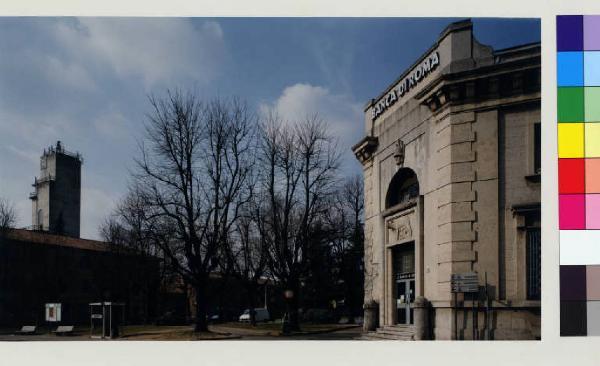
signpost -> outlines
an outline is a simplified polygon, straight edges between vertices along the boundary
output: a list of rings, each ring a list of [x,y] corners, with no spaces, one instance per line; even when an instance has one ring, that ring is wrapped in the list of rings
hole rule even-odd
[[[460,273],[451,275],[451,284],[452,292],[457,293],[468,293],[479,292],[479,288],[478,275],[476,272],[470,272],[468,273]]]
[[[457,309],[458,309],[458,293],[470,293],[472,301],[472,322],[473,340],[477,339],[477,329],[478,307],[476,309],[476,299],[479,293],[479,285],[478,274],[475,272],[469,272],[465,273],[461,273],[451,274],[451,292],[454,293],[454,302]],[[454,315],[455,335],[455,339],[458,339],[458,315],[456,310]]]

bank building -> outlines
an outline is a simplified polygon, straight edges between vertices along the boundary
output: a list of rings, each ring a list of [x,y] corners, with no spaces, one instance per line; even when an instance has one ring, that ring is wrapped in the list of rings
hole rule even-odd
[[[479,43],[474,36],[471,20],[450,24],[440,35],[436,43],[383,92],[365,106],[365,137],[352,148],[363,167],[365,187],[365,325],[367,337],[401,339],[540,339],[541,248],[540,231],[541,105],[540,82],[541,77],[540,44],[529,44],[498,50]]]

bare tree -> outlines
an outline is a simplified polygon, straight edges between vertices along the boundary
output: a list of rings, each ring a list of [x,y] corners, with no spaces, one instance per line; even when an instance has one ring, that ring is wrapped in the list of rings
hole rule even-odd
[[[263,197],[255,197],[250,205],[245,208],[236,223],[234,232],[229,244],[227,253],[228,257],[227,265],[231,268],[231,274],[241,281],[246,291],[248,308],[250,311],[250,324],[256,325],[256,314],[255,310],[260,281],[266,281],[265,277],[267,268],[268,258],[268,249],[265,238],[259,234],[260,230],[259,228],[264,225],[263,220],[266,214],[265,209],[267,206],[261,202]]]
[[[117,218],[115,214],[111,214],[103,220],[104,221],[100,224],[99,233],[101,237],[105,242],[109,243],[114,246],[115,252],[121,248],[127,247],[130,245],[128,239],[129,235],[126,230],[123,224],[119,220],[119,216]]]
[[[349,311],[353,315],[360,313],[363,301],[364,265],[364,227],[363,223],[364,209],[364,195],[363,180],[360,175],[354,175],[346,179],[335,197],[335,203],[331,205],[336,212],[332,212],[333,223],[330,227],[335,236],[333,241],[334,253],[340,281],[343,285],[342,291]]]
[[[146,256],[160,257],[162,253],[159,245],[157,245],[156,237],[160,227],[159,220],[149,220],[144,193],[142,188],[136,185],[132,185],[129,189],[127,194],[111,214],[105,219],[100,228],[100,234],[103,239],[116,247],[115,250],[124,249],[131,253]]]
[[[16,225],[17,219],[17,215],[16,210],[14,206],[11,202],[4,198],[0,198],[0,234],[5,233],[8,229],[12,228]]]
[[[206,293],[210,273],[216,269],[233,227],[240,214],[240,210],[250,199],[245,189],[252,165],[251,147],[255,118],[244,103],[234,100],[216,100],[203,104],[193,93],[169,92],[165,99],[150,97],[152,111],[148,116],[145,141],[141,144],[141,158],[136,160],[137,168],[136,178],[140,187],[144,187],[143,197],[149,220],[159,220],[165,226],[173,229],[173,235],[163,237],[157,242],[176,272],[195,289],[196,300],[196,318],[195,331],[207,331]]]
[[[325,207],[325,199],[334,188],[336,173],[339,163],[339,154],[335,140],[328,133],[326,123],[316,116],[291,125],[285,124],[275,115],[270,115],[262,126],[260,153],[263,174],[262,181],[269,213],[260,227],[260,233],[268,247],[270,271],[285,288],[288,295],[287,323],[291,331],[299,329],[298,311],[301,282],[307,271],[307,252],[312,239],[312,230],[316,220]]]
[[[164,285],[173,280],[173,273],[165,257],[160,245],[171,232],[165,232],[165,227],[160,225],[161,221],[159,218],[149,219],[143,191],[140,187],[132,185],[127,194],[114,210],[104,221],[100,227],[100,236],[109,243],[113,254],[123,256],[135,256],[136,260],[130,260],[126,262],[130,270],[133,265],[135,270],[128,272],[139,277],[137,282],[141,284],[139,288],[143,296],[150,298],[158,286]],[[152,309],[148,301],[148,306],[143,314],[147,322]],[[119,265],[115,269],[115,275],[118,276],[122,269]]]
[[[362,232],[361,228],[363,224],[364,206],[364,186],[363,177],[357,174],[346,179],[342,188],[342,203],[351,214],[353,226],[352,235],[356,237],[357,242],[362,241]]]

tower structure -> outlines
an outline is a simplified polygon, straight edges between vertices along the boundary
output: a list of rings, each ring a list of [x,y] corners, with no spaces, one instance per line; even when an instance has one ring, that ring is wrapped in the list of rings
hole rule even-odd
[[[32,202],[32,222],[34,230],[40,230],[73,237],[80,237],[81,185],[81,166],[83,161],[79,153],[69,152],[63,148],[59,140],[56,145],[45,149],[40,159],[40,176],[36,177],[32,186],[36,189],[29,195]]]

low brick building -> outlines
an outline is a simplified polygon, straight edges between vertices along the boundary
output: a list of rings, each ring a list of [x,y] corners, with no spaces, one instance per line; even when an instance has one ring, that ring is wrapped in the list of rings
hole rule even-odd
[[[89,302],[116,301],[125,303],[126,321],[132,323],[141,323],[154,319],[157,314],[157,294],[159,287],[159,264],[156,258],[137,255],[116,250],[108,243],[51,234],[46,232],[14,229],[8,231],[0,237],[0,326],[19,326],[27,324],[44,324],[44,303],[62,303],[62,322],[66,324],[89,324]]]

